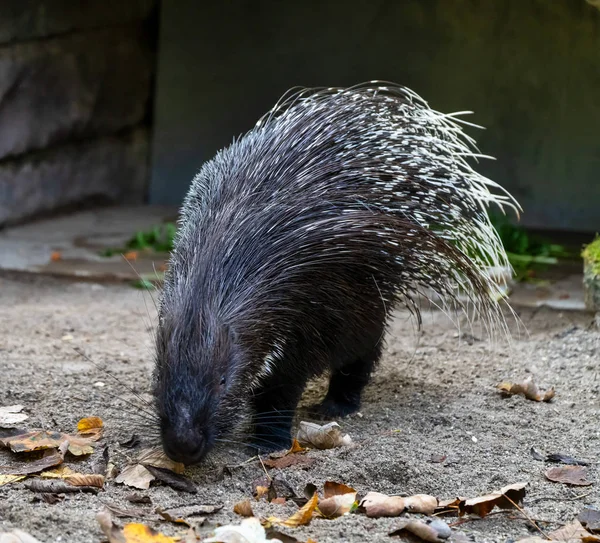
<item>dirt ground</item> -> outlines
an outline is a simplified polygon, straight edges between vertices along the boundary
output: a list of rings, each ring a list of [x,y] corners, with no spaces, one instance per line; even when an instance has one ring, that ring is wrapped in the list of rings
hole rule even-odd
[[[407,315],[398,315],[388,337],[384,359],[365,395],[361,415],[340,422],[356,443],[351,447],[308,453],[318,460],[306,470],[291,468],[271,473],[285,479],[300,493],[309,481],[320,487],[327,480],[343,482],[362,492],[374,490],[390,494],[428,493],[440,498],[473,497],[519,481],[530,482],[523,509],[547,532],[573,520],[585,505],[600,505],[599,455],[600,449],[600,332],[592,328],[589,314],[527,309],[518,312],[530,335],[515,335],[513,347],[465,338],[460,339],[454,326],[439,312],[427,312],[419,340]],[[30,417],[25,426],[72,432],[81,416],[96,415],[104,418],[111,457],[119,467],[137,451],[118,445],[135,434],[145,435],[134,414],[136,398],[127,388],[147,393],[153,356],[151,328],[156,313],[148,296],[127,286],[61,282],[48,279],[0,278],[0,406],[21,403]],[[94,515],[107,503],[131,508],[125,498],[133,490],[110,481],[99,494],[69,494],[60,504],[34,503],[34,494],[21,482],[0,487],[0,532],[20,527],[44,542],[98,542],[104,540]],[[143,493],[151,497],[154,508],[196,503],[224,505],[221,511],[208,517],[211,523],[238,523],[240,519],[232,510],[235,503],[251,496],[251,482],[265,474],[257,459],[241,465],[251,455],[233,449],[186,473],[198,484],[198,494],[190,495],[156,484]],[[354,513],[336,520],[315,519],[308,527],[286,530],[302,541],[394,541],[387,535],[400,519],[370,519]],[[506,542],[537,533],[517,511],[462,523],[453,529],[480,541]],[[547,481],[543,472],[550,466],[530,456],[532,446],[545,453],[564,453],[590,462],[589,471],[593,486],[573,487]],[[538,403],[519,397],[503,398],[494,387],[501,381],[521,379],[532,374],[541,387],[556,386],[556,398],[550,403]],[[275,505],[254,504],[255,514],[286,516],[296,508],[295,504]],[[114,382],[106,372],[78,356],[72,347],[80,346],[95,363],[110,370],[125,386]],[[310,387],[306,404],[323,392],[322,382]],[[167,533],[174,534],[178,528],[167,523],[149,523]],[[89,468],[89,460],[68,463],[82,472]],[[432,462],[432,456],[447,456],[443,462]]]

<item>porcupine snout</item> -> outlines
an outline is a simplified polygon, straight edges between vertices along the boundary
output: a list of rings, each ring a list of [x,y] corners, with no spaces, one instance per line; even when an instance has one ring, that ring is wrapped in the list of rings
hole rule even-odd
[[[177,417],[172,417],[170,421],[165,421],[162,425],[161,431],[162,437],[162,441],[165,452],[172,460],[188,465],[195,464],[202,460],[212,445],[207,426],[195,420],[190,409],[188,409],[184,406],[177,406]]]

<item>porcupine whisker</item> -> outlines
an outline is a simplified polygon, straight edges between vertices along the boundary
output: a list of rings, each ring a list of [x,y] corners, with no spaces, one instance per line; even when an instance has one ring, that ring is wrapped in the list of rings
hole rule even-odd
[[[103,390],[101,393],[123,402],[134,408],[138,411],[133,411],[129,413],[133,416],[137,417],[150,423],[158,424],[159,420],[155,413],[142,408],[136,403],[121,396],[115,395],[108,391]]]
[[[154,420],[159,420],[156,414],[153,410],[153,406],[131,387],[124,383],[113,374],[95,362],[78,347],[73,347],[73,349],[77,354],[96,367],[100,371],[109,376],[118,384],[128,390],[132,394],[144,405],[151,410],[144,409],[132,402],[128,402],[137,409],[146,414]],[[127,401],[123,397],[117,397],[122,400]],[[101,391],[104,393],[111,395],[106,391]]]

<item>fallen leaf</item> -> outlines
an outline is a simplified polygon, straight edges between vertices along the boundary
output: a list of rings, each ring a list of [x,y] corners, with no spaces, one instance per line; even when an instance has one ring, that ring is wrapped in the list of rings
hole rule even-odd
[[[25,486],[33,492],[42,493],[52,493],[56,494],[69,493],[74,493],[83,492],[97,494],[99,489],[97,487],[87,486],[76,486],[68,484],[66,481],[59,479],[35,479],[25,483]]]
[[[600,536],[595,536],[587,531],[578,520],[574,520],[574,521],[566,525],[559,529],[549,533],[548,536],[551,540],[560,541],[581,541],[587,543],[600,542]]]
[[[41,472],[51,467],[59,465],[64,461],[65,451],[68,445],[68,442],[63,442],[59,449],[52,449],[44,450],[42,457],[36,460],[27,462],[19,462],[7,467],[3,468],[3,471],[10,471],[6,474],[19,475],[28,475]]]
[[[103,420],[99,417],[93,416],[91,417],[83,418],[77,423],[77,428],[79,435],[92,438],[98,439],[101,437],[103,430]]]
[[[147,504],[151,504],[152,502],[151,498],[149,496],[140,494],[138,493],[133,493],[126,496],[126,500],[132,503]]]
[[[155,478],[153,474],[145,467],[139,464],[133,464],[125,467],[121,473],[115,478],[115,482],[139,489],[146,490],[149,488],[150,484]]]
[[[85,486],[92,487],[103,488],[105,480],[104,475],[94,474],[87,474],[75,473],[75,474],[65,477],[65,481],[70,484],[74,486]]]
[[[376,518],[379,517],[393,517],[398,516],[403,513],[406,508],[403,498],[398,496],[390,496],[377,492],[368,492],[360,502],[360,506],[365,512],[368,517]]]
[[[0,474],[0,486],[3,486],[12,483],[17,482],[26,478],[26,476],[24,475],[4,475]]]
[[[307,448],[301,446],[297,439],[295,438],[294,437],[293,442],[291,447],[287,453],[288,454],[300,453],[308,451],[307,450]]]
[[[117,505],[105,502],[103,504],[109,511],[113,515],[118,518],[144,518],[148,520],[150,515],[148,510],[140,507],[136,508],[122,508]],[[157,521],[159,518],[157,515]]]
[[[579,486],[588,486],[593,484],[587,477],[587,471],[584,467],[576,465],[577,466],[568,466],[554,467],[547,470],[544,475],[550,481]]]
[[[465,502],[468,498],[460,497],[456,498],[445,500],[439,500],[438,505],[435,511],[435,515],[450,514],[459,514],[460,505]]]
[[[278,505],[283,505],[287,502],[286,498],[280,497],[270,500],[270,503]]]
[[[197,486],[189,479],[166,468],[161,468],[151,465],[143,464],[146,469],[157,479],[174,489],[190,493],[197,493]]]
[[[10,532],[4,532],[0,533],[0,543],[41,543],[40,541],[27,533],[17,529]]]
[[[342,483],[338,483],[333,481],[326,481],[324,484],[324,498],[327,498],[335,496],[342,495],[350,493],[356,493],[356,490]]]
[[[58,503],[65,499],[63,495],[51,493],[41,493],[35,496],[32,501],[42,501],[51,505]]]
[[[350,512],[355,507],[357,491],[349,493],[336,495],[320,500],[318,509],[322,516],[332,519],[342,516]]]
[[[532,376],[528,376],[526,379],[519,383],[503,382],[497,388],[503,393],[508,395],[523,394],[528,400],[548,402],[554,397],[555,391],[553,386],[544,393],[542,393],[534,382]]]
[[[315,423],[300,421],[297,438],[300,445],[311,446],[320,449],[328,449],[338,447],[347,446],[352,443],[351,438],[347,435],[342,435],[338,422],[333,422],[323,425],[319,425]]]
[[[100,455],[94,455],[91,461],[91,471],[94,473],[104,475],[108,475],[108,470],[110,462],[109,451],[108,446],[104,446],[104,447]]]
[[[233,511],[237,514],[244,517],[253,517],[254,515],[251,504],[249,500],[244,500],[234,505]]]
[[[436,454],[432,454],[430,458],[430,462],[435,463],[442,463],[446,460],[447,456],[447,455]]]
[[[440,519],[432,519],[427,521],[415,520],[409,520],[402,522],[398,528],[389,534],[391,536],[402,535],[406,532],[409,532],[415,535],[424,541],[435,543],[441,543],[447,540],[451,535],[451,529],[445,522]]]
[[[419,513],[431,515],[438,509],[438,498],[428,495],[420,494],[408,497],[390,496],[376,492],[369,492],[362,500],[360,505],[368,517],[391,517],[398,516],[405,511],[413,513]]]
[[[308,524],[312,518],[318,503],[318,495],[315,493],[311,499],[300,509],[286,520],[282,521],[278,519],[272,519],[274,524],[278,524],[289,527],[296,527]]]
[[[585,507],[582,511],[577,518],[586,528],[589,532],[600,532],[600,510],[592,507]]]
[[[271,468],[283,469],[291,466],[308,467],[315,463],[317,459],[301,454],[289,454],[275,459],[269,458],[263,460],[263,463],[266,467]]]
[[[533,447],[531,447],[530,452],[531,456],[536,460],[538,461],[542,461],[544,460],[544,456],[537,450]]]
[[[127,524],[121,529],[113,522],[109,511],[105,510],[95,516],[102,530],[108,539],[109,543],[175,543],[181,539],[177,537],[169,537],[162,534],[145,525],[137,523],[133,523]]]
[[[271,502],[278,498],[292,499],[297,497],[294,490],[284,479],[278,477],[266,478],[268,477],[263,477],[253,482],[252,489],[253,497],[257,500],[264,497]]]
[[[546,457],[546,461],[553,463],[560,463],[568,465],[574,465],[585,466],[589,465],[589,462],[581,460],[576,459],[570,456],[557,453],[553,454],[548,454]]]
[[[165,509],[157,508],[155,512],[170,522],[190,524],[189,519],[193,517],[203,516],[208,514],[212,514],[222,509],[222,505],[213,505],[197,504]],[[201,524],[197,519],[193,519],[196,524]]]
[[[23,406],[21,405],[12,405],[8,406],[0,407],[0,427],[4,428],[8,428],[25,420],[28,419],[28,415],[21,413]]]
[[[0,443],[6,447],[9,447],[13,452],[17,453],[56,448],[66,441],[66,435],[59,432],[39,431],[32,431],[0,439]]]
[[[242,520],[241,525],[227,525],[219,527],[214,530],[214,536],[203,540],[203,543],[262,543],[266,542],[277,543],[283,543],[278,539],[267,539],[265,530],[257,518],[253,517]]]
[[[184,472],[185,468],[184,464],[172,460],[166,455],[162,449],[158,448],[154,448],[152,449],[146,449],[140,452],[137,458],[137,463],[170,470],[178,474],[182,474]]]
[[[502,509],[510,509],[515,508],[514,504],[520,505],[525,495],[525,489],[528,483],[516,483],[514,484],[505,486],[498,491],[478,497],[466,500],[459,504],[459,513],[461,516],[467,514],[474,514],[480,517],[484,517],[496,506]]]
[[[137,434],[133,434],[128,440],[121,442],[119,442],[119,445],[126,448],[134,448],[138,446],[141,442],[140,438]]]
[[[71,475],[77,474],[76,472],[66,465],[62,465],[57,468],[52,470],[45,471],[40,474],[41,478],[46,478],[63,479]]]
[[[62,259],[62,255],[60,251],[53,251],[50,256],[51,261],[56,262],[56,261],[60,261]]]

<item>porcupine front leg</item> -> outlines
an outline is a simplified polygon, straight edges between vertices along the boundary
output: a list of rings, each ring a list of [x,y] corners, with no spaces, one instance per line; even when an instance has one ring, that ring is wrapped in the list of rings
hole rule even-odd
[[[382,346],[379,341],[375,347],[364,355],[343,366],[332,373],[327,394],[323,402],[315,407],[318,414],[325,418],[333,418],[346,416],[356,412],[360,407],[362,391],[369,381],[372,372],[381,355]]]
[[[296,408],[306,385],[307,378],[299,375],[286,375],[281,370],[266,379],[260,388],[256,390],[252,402],[254,410],[253,419],[253,434],[251,440],[253,446],[262,452],[281,450],[289,448],[292,442],[291,431]]]

